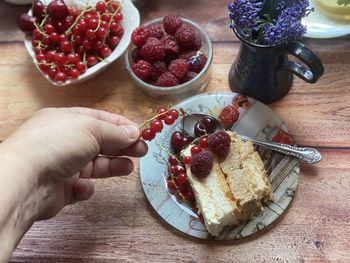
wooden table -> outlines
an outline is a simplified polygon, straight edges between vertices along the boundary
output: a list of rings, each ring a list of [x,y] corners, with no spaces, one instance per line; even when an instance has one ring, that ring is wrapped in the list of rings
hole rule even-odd
[[[312,166],[303,164],[297,192],[289,210],[271,227],[252,237],[227,243],[193,241],[178,235],[163,224],[149,206],[142,191],[137,168],[131,176],[97,181],[95,194],[89,201],[65,208],[58,216],[51,220],[36,223],[23,239],[13,255],[13,262],[331,262],[350,262],[350,212],[348,200],[350,191],[350,38],[328,40],[304,40],[305,44],[317,53],[325,65],[325,75],[316,85],[310,85],[296,78],[292,89],[288,96],[270,106],[286,122],[298,144],[318,148],[324,157],[322,162]],[[15,7],[0,1],[0,140],[4,139],[34,112],[42,107],[81,106],[101,109],[125,115],[140,123],[146,116],[151,116],[153,109],[169,102],[152,100],[142,95],[129,78],[121,59],[91,81],[73,87],[61,88],[52,87],[40,74],[33,65],[24,48],[22,33],[17,30],[15,17],[29,7]],[[227,75],[231,64],[237,54],[239,42],[228,29],[226,1],[196,0],[164,0],[156,2],[151,8],[142,10],[143,22],[172,12],[189,17],[201,24],[209,34],[214,44],[214,55],[212,79],[207,91],[228,91]]]

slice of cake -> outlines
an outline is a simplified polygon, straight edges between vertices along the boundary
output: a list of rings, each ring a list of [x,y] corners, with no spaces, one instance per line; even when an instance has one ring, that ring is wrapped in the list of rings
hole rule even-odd
[[[236,225],[243,221],[248,220],[259,213],[262,209],[262,203],[272,199],[272,193],[270,184],[262,161],[259,155],[255,150],[251,142],[243,142],[236,133],[220,131],[209,136],[208,141],[208,147],[201,152],[193,155],[190,164],[186,166],[188,179],[190,183],[194,193],[198,209],[203,217],[205,225],[209,233],[214,236],[218,236],[225,226]],[[191,148],[195,145],[191,144],[183,153],[183,156],[191,156]]]
[[[241,217],[239,209],[234,199],[233,198],[227,183],[219,165],[215,159],[213,162],[213,166],[209,174],[204,178],[199,178],[193,175],[188,166],[187,169],[187,175],[193,190],[199,211],[203,218],[207,229],[210,234],[217,237],[224,227],[231,225],[238,225]],[[190,155],[190,146],[184,153],[184,155]]]
[[[228,156],[236,155],[236,157],[240,162],[240,167],[248,178],[254,191],[256,195],[260,201],[266,202],[273,199],[273,196],[270,183],[268,179],[266,171],[263,163],[258,153],[254,149],[253,144],[249,141],[243,142],[237,134],[233,132],[228,132],[231,138],[231,142],[230,149],[234,153]]]

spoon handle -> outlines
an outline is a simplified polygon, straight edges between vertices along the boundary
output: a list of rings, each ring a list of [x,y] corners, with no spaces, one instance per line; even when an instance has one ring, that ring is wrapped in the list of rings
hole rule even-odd
[[[281,143],[269,142],[252,138],[245,136],[240,135],[240,137],[244,140],[249,140],[253,142],[253,143],[267,148],[280,153],[298,158],[306,162],[311,164],[319,162],[322,158],[321,154],[315,149],[314,148],[302,147],[298,147],[286,144]]]

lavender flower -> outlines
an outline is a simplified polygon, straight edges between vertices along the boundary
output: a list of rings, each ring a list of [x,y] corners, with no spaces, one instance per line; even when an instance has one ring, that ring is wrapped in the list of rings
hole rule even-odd
[[[273,20],[273,24],[267,24],[264,29],[265,31],[264,36],[264,40],[265,44],[280,44],[285,43],[289,41],[296,40],[302,37],[306,32],[306,27],[301,23],[301,19],[309,14],[313,10],[309,6],[308,0],[291,0],[287,1],[281,1],[278,6],[277,10],[282,10],[277,20]]]
[[[232,29],[235,28],[241,29],[249,33],[251,33],[256,26],[257,26],[259,18],[259,13],[261,10],[262,3],[261,2],[257,2],[254,0],[236,0],[235,2],[231,2],[228,4],[228,8],[230,12],[231,25],[230,26]]]
[[[314,8],[309,8],[309,0],[281,0],[277,1],[271,0],[236,0],[228,4],[228,8],[230,12],[231,28],[235,28],[241,30],[254,42],[260,44],[279,44],[298,39],[306,33],[306,27],[302,25],[301,20],[312,12]]]

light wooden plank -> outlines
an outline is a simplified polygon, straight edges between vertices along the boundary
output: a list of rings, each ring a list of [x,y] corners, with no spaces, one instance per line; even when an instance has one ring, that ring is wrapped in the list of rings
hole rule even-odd
[[[199,242],[185,238],[174,233],[164,225],[150,208],[145,198],[136,171],[133,176],[96,181],[96,191],[91,200],[68,207],[52,220],[36,223],[21,242],[13,257],[13,262],[109,262],[168,262],[345,262],[350,256],[349,220],[350,214],[347,201],[350,184],[350,150],[327,150],[322,152],[325,160],[314,166],[302,165],[298,188],[290,207],[275,224],[258,234],[248,238],[232,242]]]

